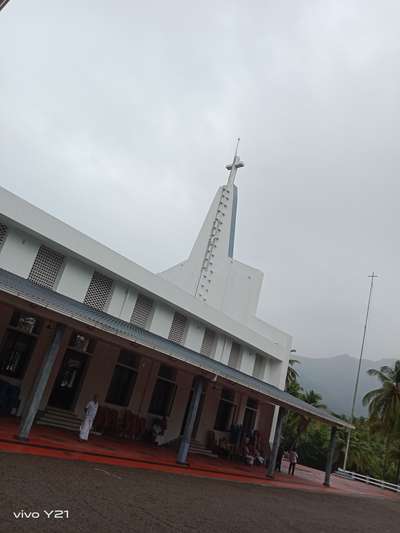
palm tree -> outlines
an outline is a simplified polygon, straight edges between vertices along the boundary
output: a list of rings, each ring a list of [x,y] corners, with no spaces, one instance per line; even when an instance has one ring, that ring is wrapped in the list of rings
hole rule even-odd
[[[309,390],[302,394],[302,399],[306,402],[314,406],[315,407],[325,409],[326,405],[322,403],[321,404],[322,397],[321,395],[313,390]]]
[[[320,408],[326,408],[325,404],[321,403],[322,397],[321,395],[313,390],[308,390],[310,391],[301,392],[298,397],[304,401],[315,407]],[[309,426],[312,418],[302,415],[304,416],[298,416],[297,428],[295,442],[296,444],[302,434],[305,433]]]
[[[375,369],[369,369],[367,373],[371,376],[376,376],[382,384],[380,388],[372,390],[365,395],[363,399],[363,404],[368,406],[370,416],[374,422],[379,420],[382,429],[389,434],[399,429],[400,420],[400,360],[397,360],[393,368],[389,366],[382,366],[379,370]]]
[[[382,386],[367,393],[363,399],[363,404],[368,405],[371,422],[371,426],[380,431],[385,435],[385,455],[383,463],[383,477],[385,477],[387,466],[387,457],[390,445],[390,439],[400,430],[400,360],[395,362],[393,369],[389,366],[383,366],[379,369],[368,369],[368,375],[377,377]]]
[[[288,389],[295,383],[297,383],[298,373],[295,369],[294,366],[296,364],[300,364],[299,360],[293,359],[289,359],[289,365],[287,370],[286,383],[286,388]]]

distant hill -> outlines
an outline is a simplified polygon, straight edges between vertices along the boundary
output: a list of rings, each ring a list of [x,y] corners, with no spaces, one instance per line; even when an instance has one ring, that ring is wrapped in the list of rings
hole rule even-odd
[[[294,366],[299,375],[299,381],[302,387],[307,390],[312,389],[322,395],[323,401],[329,409],[338,414],[343,414],[350,415],[356,375],[358,363],[358,359],[347,355],[340,355],[328,358],[311,358],[299,356],[296,353],[294,358],[302,363]],[[356,416],[367,416],[368,412],[367,408],[362,405],[362,398],[369,391],[380,386],[377,378],[368,376],[367,370],[371,368],[379,368],[384,365],[393,366],[394,359],[384,359],[377,361],[373,361],[364,359],[362,363],[360,374],[360,380],[358,390],[358,397],[355,410]]]

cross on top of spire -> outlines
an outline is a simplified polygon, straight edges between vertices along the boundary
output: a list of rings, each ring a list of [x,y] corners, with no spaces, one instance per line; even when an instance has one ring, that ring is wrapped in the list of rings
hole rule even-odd
[[[240,138],[238,138],[234,157],[232,163],[226,166],[225,168],[230,171],[228,180],[227,185],[232,185],[234,182],[238,168],[240,168],[244,167],[244,162],[240,160],[240,156],[237,154],[239,142],[240,142]]]

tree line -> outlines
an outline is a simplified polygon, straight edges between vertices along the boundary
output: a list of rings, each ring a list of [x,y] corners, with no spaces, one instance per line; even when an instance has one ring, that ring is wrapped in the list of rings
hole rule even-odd
[[[377,387],[366,394],[363,399],[363,404],[368,406],[369,417],[355,418],[353,422],[355,429],[352,433],[347,464],[347,469],[359,473],[394,483],[400,484],[400,359],[392,366],[383,366],[379,370],[371,369],[367,371],[369,375],[377,378]],[[284,449],[296,448],[302,464],[324,470],[329,446],[330,428],[318,421],[290,412],[286,417],[282,436]],[[318,408],[327,409],[320,394],[313,390],[304,390],[300,385],[295,367],[300,362],[292,358],[289,363],[285,389],[291,394]],[[335,468],[343,465],[348,430],[339,429],[334,460]],[[344,414],[331,413],[345,420],[350,420]]]

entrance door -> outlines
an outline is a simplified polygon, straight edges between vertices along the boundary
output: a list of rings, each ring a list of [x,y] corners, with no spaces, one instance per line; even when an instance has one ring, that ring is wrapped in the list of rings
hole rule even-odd
[[[88,357],[87,355],[68,350],[67,351],[55,382],[49,401],[49,405],[63,409],[69,410],[73,408],[76,399],[79,392]]]
[[[196,437],[198,428],[202,413],[204,402],[205,395],[205,391],[203,390],[201,395],[199,404],[194,424],[193,428],[192,437],[193,441]],[[193,394],[193,390],[192,388],[190,395],[185,412],[185,413],[181,429],[181,435],[183,435],[187,419],[190,404],[192,399]]]

